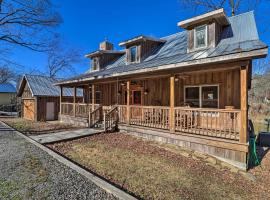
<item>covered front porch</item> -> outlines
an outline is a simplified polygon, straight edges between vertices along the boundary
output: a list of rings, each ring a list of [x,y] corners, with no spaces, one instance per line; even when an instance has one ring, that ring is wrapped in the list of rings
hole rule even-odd
[[[226,68],[218,67],[210,69],[189,71],[178,73],[155,74],[143,75],[136,77],[112,78],[102,81],[84,81],[67,85],[61,85],[61,103],[60,116],[71,116],[85,122],[85,126],[92,127],[99,123],[103,123],[104,132],[110,130],[116,125],[123,124],[130,126],[137,126],[168,131],[172,134],[179,134],[184,133],[188,134],[205,136],[211,140],[211,138],[218,138],[235,141],[243,144],[247,144],[247,107],[248,69],[249,63],[244,66],[240,66],[236,64]],[[77,102],[75,97],[73,103],[63,102],[62,94],[65,87],[72,87],[75,95],[78,87],[84,89],[84,97],[82,102]]]

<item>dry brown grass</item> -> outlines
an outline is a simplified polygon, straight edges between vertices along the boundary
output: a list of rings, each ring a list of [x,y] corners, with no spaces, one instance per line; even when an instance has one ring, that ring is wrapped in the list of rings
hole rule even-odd
[[[28,135],[37,134],[42,134],[46,133],[63,131],[68,130],[80,128],[72,125],[62,123],[58,122],[36,122],[20,118],[0,118],[0,121],[2,121],[4,122],[15,129]]]
[[[195,160],[189,157],[185,157],[179,154],[175,148],[171,151],[169,146],[160,145],[153,142],[145,141],[120,133],[104,134],[67,142],[55,144],[49,146],[100,175],[144,199],[245,199],[249,198],[260,199],[265,199],[270,198],[270,194],[265,193],[270,187],[266,185],[258,185],[258,183],[248,180],[241,175],[233,173],[227,170],[219,170],[199,160]]]

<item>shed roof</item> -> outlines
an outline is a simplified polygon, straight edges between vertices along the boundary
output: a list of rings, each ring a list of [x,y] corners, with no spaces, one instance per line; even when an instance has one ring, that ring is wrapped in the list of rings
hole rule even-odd
[[[8,83],[2,83],[4,84],[0,84],[0,93],[16,93],[16,89],[12,84]]]
[[[18,95],[20,96],[22,93],[24,86],[26,83],[28,84],[33,96],[51,96],[55,97],[60,96],[60,87],[58,86],[53,85],[61,79],[56,79],[45,76],[37,75],[33,75],[25,74],[22,79],[20,84],[19,89]],[[73,89],[71,88],[64,88],[63,91],[63,96],[73,96]],[[83,96],[83,92],[82,89],[77,89],[77,96]],[[22,83],[25,82],[25,84]]]
[[[186,31],[181,32],[161,38],[161,39],[166,41],[165,43],[160,45],[152,54],[140,63],[130,64],[127,65],[125,61],[126,55],[121,56],[119,59],[99,71],[91,72],[89,71],[84,74],[68,79],[62,81],[56,84],[64,84],[75,83],[81,81],[93,80],[99,78],[114,77],[129,74],[134,74],[143,71],[156,70],[163,70],[165,65],[191,66],[192,63],[199,64],[204,63],[208,63],[216,58],[224,57],[225,61],[231,59],[236,58],[240,56],[244,56],[244,53],[255,52],[258,50],[264,49],[264,53],[255,53],[245,59],[248,59],[267,55],[267,45],[261,41],[259,39],[253,11],[249,12],[227,18],[231,24],[223,29],[220,41],[215,48],[209,48],[192,52],[187,52],[187,48],[188,40],[187,36],[188,32]]]

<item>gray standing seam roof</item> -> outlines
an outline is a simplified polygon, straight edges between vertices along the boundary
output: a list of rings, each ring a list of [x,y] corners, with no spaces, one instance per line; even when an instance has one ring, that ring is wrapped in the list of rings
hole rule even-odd
[[[258,35],[253,11],[234,16],[228,18],[230,23],[230,26],[225,27],[221,35],[221,38],[218,44],[215,48],[210,48],[199,51],[187,53],[187,45],[188,41],[187,36],[187,31],[180,32],[166,37],[160,38],[166,40],[166,42],[153,51],[153,53],[143,61],[140,63],[126,65],[125,60],[125,55],[119,58],[118,60],[104,68],[99,71],[94,72],[88,71],[84,74],[68,79],[59,82],[59,83],[68,81],[72,81],[81,80],[92,77],[106,77],[112,75],[116,73],[131,72],[135,70],[155,67],[170,64],[174,64],[188,61],[197,60],[204,58],[209,58],[227,55],[236,53],[247,52],[260,49],[267,48],[267,45],[260,41]]]
[[[25,75],[24,76],[27,81],[29,85],[30,89],[34,96],[52,96],[57,97],[55,96],[60,96],[60,88],[61,87],[53,85],[59,80],[44,76],[36,75],[27,75],[29,74]],[[73,89],[71,88],[63,88],[63,96],[73,96]],[[83,92],[82,89],[77,89],[77,96],[83,96]]]

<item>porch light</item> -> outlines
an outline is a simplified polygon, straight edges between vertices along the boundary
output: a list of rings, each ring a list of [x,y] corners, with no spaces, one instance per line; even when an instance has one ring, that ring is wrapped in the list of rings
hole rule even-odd
[[[144,95],[148,95],[149,91],[150,90],[146,89],[145,88]]]
[[[126,84],[122,83],[121,82],[121,86],[124,86]]]
[[[175,79],[175,82],[178,82],[179,80],[179,78],[177,76]]]

